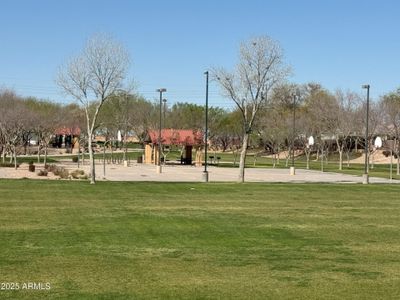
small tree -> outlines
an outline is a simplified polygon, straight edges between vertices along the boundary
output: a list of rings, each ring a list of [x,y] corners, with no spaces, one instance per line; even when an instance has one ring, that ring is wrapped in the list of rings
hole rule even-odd
[[[2,148],[3,163],[5,160],[5,156],[7,152],[11,154],[10,163],[14,161],[14,166],[17,170],[17,154],[18,146],[22,145],[24,132],[30,129],[27,121],[32,117],[27,115],[31,113],[27,108],[23,99],[14,94],[12,91],[6,91],[0,94],[0,124],[1,140],[3,144]]]
[[[381,100],[385,114],[385,119],[384,117],[386,127],[388,132],[394,137],[397,142],[397,147],[395,147],[394,152],[397,156],[397,175],[400,175],[400,149],[398,141],[400,140],[400,87],[397,91],[389,93],[383,96]]]
[[[222,68],[214,70],[214,76],[219,83],[225,96],[229,97],[236,105],[241,112],[243,131],[242,147],[240,157],[238,182],[244,182],[245,163],[250,134],[252,130],[259,111],[267,102],[271,89],[288,75],[290,69],[283,64],[283,51],[277,42],[266,36],[253,39],[241,45],[239,62],[234,72],[229,72]]]
[[[335,94],[336,101],[336,105],[333,105],[331,111],[325,112],[335,116],[335,122],[332,122],[332,132],[335,136],[335,139],[339,156],[339,170],[343,170],[343,152],[350,149],[349,141],[356,130],[356,115],[357,110],[360,106],[361,100],[360,96],[356,94],[349,91],[345,93],[339,89]]]
[[[65,66],[61,68],[56,81],[66,94],[70,95],[82,105],[85,112],[86,122],[86,128],[88,139],[88,146],[90,162],[91,185],[95,183],[95,165],[93,151],[92,141],[97,123],[97,117],[104,103],[121,87],[126,76],[129,60],[128,54],[123,46],[109,37],[102,35],[98,35],[88,40],[87,44],[82,53],[68,62]]]
[[[44,165],[47,161],[47,152],[48,146],[56,130],[60,125],[61,119],[65,120],[65,116],[68,114],[64,114],[62,110],[62,106],[59,104],[33,98],[29,98],[25,101],[28,108],[31,112],[33,117],[30,123],[30,128],[36,136],[37,146],[37,161],[39,164],[40,160],[41,149],[44,149]]]

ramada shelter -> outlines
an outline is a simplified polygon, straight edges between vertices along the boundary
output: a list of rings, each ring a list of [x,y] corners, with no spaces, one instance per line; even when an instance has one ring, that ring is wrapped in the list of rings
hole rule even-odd
[[[79,127],[74,127],[70,128],[66,127],[62,127],[55,130],[55,135],[54,135],[52,143],[53,147],[58,148],[64,148],[71,149],[72,152],[78,152],[79,146],[79,137],[81,133],[81,131]]]
[[[203,143],[203,134],[199,131],[191,130],[163,129],[161,129],[161,146],[184,146],[185,148],[181,159],[181,163],[192,165],[192,155],[193,147],[200,149]],[[158,144],[159,138],[159,130],[149,130],[147,139],[145,141],[145,146],[144,163],[151,164],[157,164],[159,155],[159,148]],[[196,151],[196,165],[201,165],[202,161],[202,156],[201,151]]]

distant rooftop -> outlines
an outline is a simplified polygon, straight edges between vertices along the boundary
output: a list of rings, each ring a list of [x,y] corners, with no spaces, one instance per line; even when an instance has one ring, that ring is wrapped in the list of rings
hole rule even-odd
[[[161,129],[161,143],[165,145],[189,145],[187,146],[201,145],[203,142],[203,135],[200,131],[194,130],[189,130],[167,129]],[[158,130],[148,130],[148,137],[147,142],[154,144],[158,144],[158,140],[159,132]]]

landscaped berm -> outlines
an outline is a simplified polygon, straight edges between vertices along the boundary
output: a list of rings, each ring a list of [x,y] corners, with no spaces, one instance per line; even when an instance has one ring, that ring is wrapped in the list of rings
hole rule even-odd
[[[0,279],[2,286],[13,284],[19,289],[0,291],[0,299],[400,299],[400,187],[396,185],[264,184],[143,183],[100,182],[93,187],[84,182],[15,180],[0,180]]]

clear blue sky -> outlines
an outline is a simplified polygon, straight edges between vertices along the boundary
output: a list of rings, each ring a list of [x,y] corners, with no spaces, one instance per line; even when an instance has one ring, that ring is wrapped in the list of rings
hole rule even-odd
[[[318,82],[332,91],[339,88],[362,92],[361,85],[367,83],[371,84],[371,94],[375,98],[400,86],[400,1],[314,0],[274,0],[219,1],[215,0],[188,1],[180,0],[159,1],[97,0],[1,0],[0,34],[0,87],[12,88],[20,95],[28,95],[60,101],[64,99],[54,81],[58,66],[82,49],[86,39],[93,34],[103,32],[111,34],[128,48],[132,61],[130,76],[138,83],[138,91],[150,99],[157,98],[155,88],[166,87],[168,103],[183,101],[204,103],[204,71],[211,66],[223,66],[229,68],[236,64],[240,42],[254,36],[266,34],[279,41],[284,49],[287,63],[292,66],[294,73],[289,80],[296,83]],[[230,102],[219,95],[218,86],[210,85],[210,104],[229,108]]]

